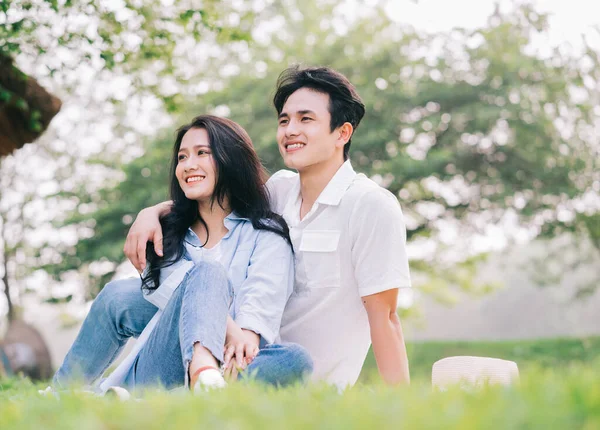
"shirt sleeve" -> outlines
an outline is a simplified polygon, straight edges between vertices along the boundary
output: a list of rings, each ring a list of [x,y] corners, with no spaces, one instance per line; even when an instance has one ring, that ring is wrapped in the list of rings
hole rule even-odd
[[[352,235],[352,261],[359,290],[361,297],[396,288],[407,288],[411,286],[407,253],[406,248],[406,229],[403,215],[398,201],[392,193],[380,187],[373,192],[366,193],[357,203],[350,219],[350,231]]]
[[[293,290],[294,274],[294,266],[292,249],[285,239],[275,233],[264,231],[259,231],[255,248],[251,256],[246,279],[239,288],[234,301],[235,320],[242,329],[252,330],[261,336],[267,344],[274,342],[278,335],[284,308]]]

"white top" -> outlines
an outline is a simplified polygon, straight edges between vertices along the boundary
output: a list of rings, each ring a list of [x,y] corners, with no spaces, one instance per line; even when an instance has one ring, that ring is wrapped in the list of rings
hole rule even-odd
[[[220,241],[211,248],[200,247],[196,246],[189,246],[186,242],[186,249],[190,255],[193,261],[214,261],[219,262],[222,257],[221,243]]]
[[[288,224],[295,254],[295,275],[294,290],[284,311],[280,332],[281,340],[298,343],[307,349],[314,361],[313,380],[324,380],[341,388],[354,384],[359,375],[371,343],[368,316],[360,297],[396,288],[411,287],[406,249],[406,229],[400,206],[394,195],[362,174],[356,174],[348,160],[339,169],[303,220],[299,218],[301,202],[299,174],[283,170],[273,175],[267,183],[272,199],[274,211],[281,214]]]

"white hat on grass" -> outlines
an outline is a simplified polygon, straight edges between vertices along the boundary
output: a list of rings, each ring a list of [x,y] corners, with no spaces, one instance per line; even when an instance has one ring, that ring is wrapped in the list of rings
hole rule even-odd
[[[494,358],[469,356],[456,356],[442,359],[433,364],[432,373],[432,383],[433,387],[444,391],[449,386],[458,384],[463,388],[477,388],[487,384],[510,385],[519,381],[519,372],[516,362]]]

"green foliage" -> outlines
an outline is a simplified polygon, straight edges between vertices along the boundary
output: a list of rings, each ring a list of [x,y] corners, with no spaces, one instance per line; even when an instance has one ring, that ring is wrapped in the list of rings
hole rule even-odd
[[[79,240],[76,246],[64,250],[62,263],[46,265],[43,268],[58,279],[63,272],[71,270],[86,270],[89,278],[87,292],[93,298],[104,284],[112,278],[118,262],[123,260],[123,246],[127,232],[137,213],[151,202],[165,201],[168,197],[168,183],[172,144],[165,133],[165,138],[153,141],[149,144],[146,154],[123,167],[124,180],[116,180],[98,193],[90,194],[83,192],[75,192],[81,204],[91,204],[98,209],[93,213],[93,219],[87,214],[76,213],[67,220],[67,224],[78,224],[86,227],[87,232],[86,237]],[[102,273],[90,273],[88,265],[93,262],[113,262],[112,268]]]
[[[579,220],[578,220],[585,228],[587,232],[589,237],[596,248],[600,250],[600,214],[586,215],[588,214],[578,214]]]
[[[83,65],[89,66],[83,73],[101,70],[114,76],[129,76],[136,91],[152,93],[167,100],[171,95],[160,84],[162,79],[169,79],[182,86],[194,83],[192,78],[197,76],[200,69],[190,73],[190,66],[185,62],[183,51],[193,51],[201,41],[213,40],[221,44],[249,40],[255,16],[248,6],[227,1],[209,0],[198,2],[176,0],[167,4],[160,0],[111,2],[107,1],[73,0],[37,0],[17,1],[5,0],[0,9],[0,56],[34,61],[37,66],[35,79],[46,77],[57,81],[59,94],[77,90],[77,81],[70,73]],[[167,103],[168,108],[174,108]]]
[[[41,113],[30,106],[15,87],[28,77],[21,69],[33,74],[36,80],[68,102],[90,110],[104,103],[98,114],[104,116],[114,110],[128,110],[124,99],[138,97],[145,100],[157,98],[163,102],[161,110],[175,111],[182,100],[172,89],[186,93],[208,75],[218,75],[218,69],[212,62],[218,54],[205,55],[206,46],[219,45],[223,51],[233,43],[244,44],[249,40],[255,17],[252,6],[243,2],[207,0],[201,2],[181,0],[117,1],[65,0],[2,0],[0,8],[0,58],[19,66],[11,66],[17,72],[10,83],[0,88],[0,108],[9,103],[24,113],[21,128],[38,133],[42,131]],[[105,239],[80,243],[81,257],[68,249],[64,252],[56,241],[44,249],[36,249],[34,258],[15,260],[17,254],[7,242],[6,237],[1,238],[2,258],[13,269],[7,278],[18,288],[26,272],[41,268],[55,275],[60,271],[75,269],[86,275],[92,285],[101,285],[110,278],[113,272],[105,268],[95,269],[82,262],[101,261],[118,262],[122,257],[121,247],[129,214],[134,214],[140,209],[139,205],[124,205],[118,212],[104,213],[105,205],[99,200],[129,202],[131,192],[141,199],[164,198],[163,185],[150,189],[141,186],[123,191],[107,189],[104,193],[91,193],[83,184],[73,193],[70,178],[57,178],[64,172],[75,173],[73,166],[82,164],[81,155],[62,150],[60,154],[44,148],[50,167],[57,161],[62,166],[53,179],[69,190],[45,199],[55,214],[60,203],[78,202],[79,208],[72,220],[77,226],[77,233],[82,239],[94,228]],[[108,91],[113,80],[124,82],[123,94],[82,96],[90,75]],[[5,230],[17,231],[22,238],[33,229],[24,218],[12,217]],[[99,212],[95,221],[81,215],[84,205],[98,208]],[[103,161],[108,168],[118,168],[118,162],[107,153]],[[119,133],[131,126],[117,118],[114,132]],[[12,239],[23,255],[26,241]],[[65,219],[56,215],[56,227],[64,227],[59,220]],[[7,177],[2,179],[3,185],[16,182]],[[156,176],[161,169],[150,165],[150,169]],[[4,166],[1,174],[8,176],[12,173]],[[167,81],[172,85],[166,87],[162,84]],[[106,181],[114,186],[118,181]],[[7,216],[2,209],[2,221]]]
[[[249,131],[266,163],[273,169],[282,167],[274,139],[275,120],[269,100],[275,78],[284,65],[297,61],[309,64],[326,64],[343,72],[355,83],[367,106],[367,115],[353,138],[351,156],[357,168],[370,176],[379,175],[382,183],[399,196],[407,214],[415,221],[408,236],[431,234],[440,219],[466,219],[475,212],[490,222],[498,221],[507,210],[514,210],[526,222],[533,222],[549,209],[548,224],[557,223],[555,211],[558,204],[582,195],[592,187],[592,173],[600,168],[600,158],[589,157],[595,148],[576,134],[568,139],[561,137],[563,131],[553,125],[560,115],[551,112],[560,109],[571,112],[585,123],[591,106],[577,105],[569,99],[569,86],[581,86],[581,74],[572,62],[542,60],[526,54],[524,49],[534,25],[526,19],[528,9],[518,11],[515,16],[500,16],[497,23],[473,32],[454,30],[451,35],[421,37],[406,31],[394,32],[394,25],[384,16],[368,17],[356,24],[345,37],[328,37],[310,11],[303,9],[304,20],[292,29],[292,39],[282,38],[271,43],[272,49],[280,49],[284,56],[283,61],[269,61],[269,52],[255,54],[257,61],[263,60],[270,66],[264,79],[244,75],[234,78],[226,91],[203,98],[203,104],[194,108],[199,111],[223,104],[230,108],[230,116],[241,122]],[[443,183],[454,192],[442,192],[433,183]],[[302,43],[311,36],[318,42],[310,47]],[[430,217],[431,208],[440,208],[440,215]],[[471,38],[480,41],[478,46],[469,49]],[[430,47],[441,44],[438,54]],[[564,156],[560,148],[566,146],[570,148]]]
[[[0,52],[13,56],[22,52],[43,54],[58,46],[72,48],[89,61],[91,57],[85,55],[85,44],[92,48],[96,43],[101,46],[100,56],[105,60],[106,67],[111,69],[122,63],[130,72],[148,59],[160,59],[172,67],[173,52],[177,45],[189,36],[193,40],[199,41],[210,32],[217,32],[221,41],[248,40],[254,17],[245,7],[233,7],[230,2],[211,0],[198,3],[177,0],[168,6],[157,0],[139,2],[126,0],[120,4],[82,0],[39,0],[17,1],[5,0],[0,9],[0,18],[4,24],[0,27]],[[54,37],[50,40],[44,32],[52,28]],[[226,14],[236,14],[236,20]],[[63,28],[63,24],[68,22],[72,25]]]

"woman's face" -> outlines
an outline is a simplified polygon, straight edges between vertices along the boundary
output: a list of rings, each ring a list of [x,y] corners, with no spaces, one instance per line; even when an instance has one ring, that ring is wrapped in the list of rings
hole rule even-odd
[[[216,166],[211,151],[208,134],[205,129],[197,128],[192,128],[186,132],[182,139],[178,155],[178,161],[175,173],[181,188],[188,199],[200,202],[208,202],[213,194],[217,178]]]

